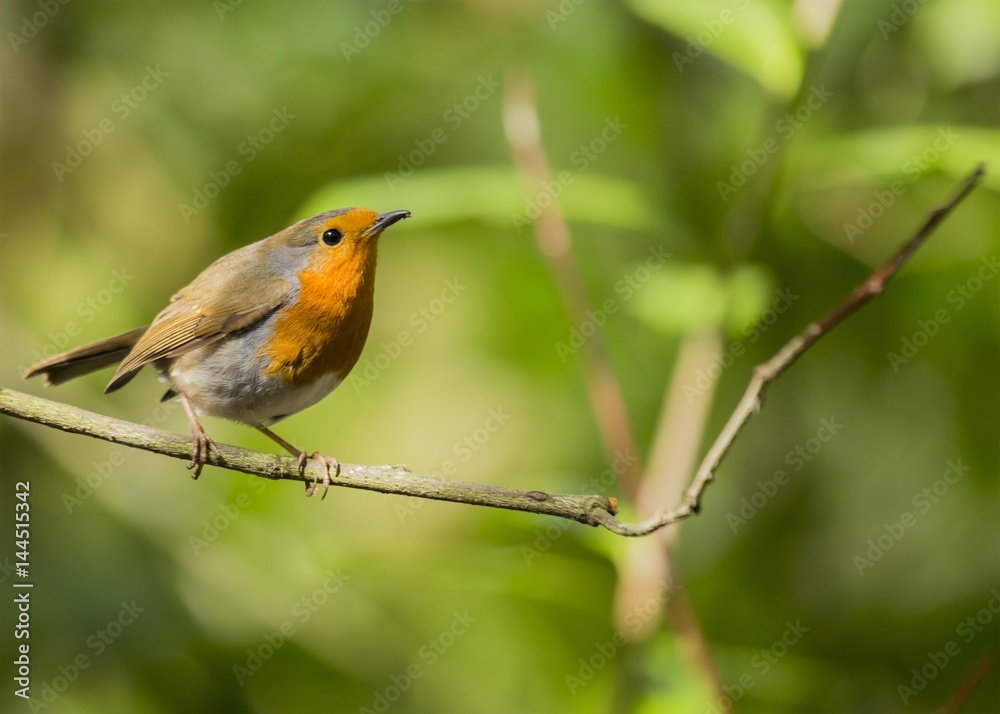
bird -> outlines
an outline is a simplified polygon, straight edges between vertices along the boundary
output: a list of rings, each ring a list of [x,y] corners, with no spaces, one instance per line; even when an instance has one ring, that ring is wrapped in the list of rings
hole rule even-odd
[[[217,259],[170,299],[169,303],[148,325],[56,355],[27,368],[24,379],[41,374],[49,387],[112,365],[119,365],[103,392],[112,393],[130,382],[145,365],[152,365],[169,387],[161,400],[179,399],[189,420],[192,436],[192,457],[188,467],[196,480],[211,455],[221,461],[221,453],[199,422],[199,416],[220,417],[255,428],[297,457],[300,475],[309,459],[319,462],[323,475],[323,499],[340,467],[336,459],[298,449],[269,429],[272,425],[317,403],[344,381],[362,353],[372,321],[378,241],[384,230],[411,215],[406,209],[380,213],[351,206],[308,217],[271,236],[235,250]],[[305,488],[310,497],[318,491],[319,477]]]

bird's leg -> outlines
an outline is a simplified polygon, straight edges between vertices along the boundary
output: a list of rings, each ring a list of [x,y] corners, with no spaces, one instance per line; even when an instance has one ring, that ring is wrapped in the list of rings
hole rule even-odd
[[[192,459],[188,466],[188,470],[193,469],[192,479],[198,479],[203,467],[207,462],[210,450],[216,458],[221,459],[221,453],[212,440],[208,438],[203,428],[200,424],[186,395],[180,392],[179,397],[189,419],[192,434],[193,446]]]
[[[299,475],[304,476],[306,461],[311,458],[318,461],[324,473],[323,482],[324,489],[321,500],[325,498],[333,478],[339,474],[340,468],[339,462],[334,458],[329,458],[316,452],[310,454],[295,447],[270,430],[265,427],[256,427],[260,432],[266,435],[292,454],[298,457]],[[319,481],[317,478],[312,484],[306,484],[306,495],[311,496],[317,493]],[[331,475],[331,465],[334,469]]]

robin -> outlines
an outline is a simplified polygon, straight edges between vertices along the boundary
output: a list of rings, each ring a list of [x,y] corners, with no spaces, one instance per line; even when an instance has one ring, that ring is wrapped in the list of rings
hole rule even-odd
[[[193,452],[189,467],[197,479],[211,452],[218,459],[221,453],[198,421],[198,414],[225,418],[254,427],[297,457],[301,474],[309,457],[318,461],[323,469],[324,495],[340,467],[336,460],[299,450],[269,429],[271,425],[318,402],[343,382],[360,357],[371,324],[378,238],[386,228],[411,215],[405,209],[379,214],[363,208],[343,208],[309,217],[274,235],[234,251],[218,259],[172,297],[169,305],[147,326],[57,355],[28,368],[25,378],[41,374],[51,386],[119,362],[105,393],[113,392],[128,383],[145,366],[151,363],[170,387],[161,401],[178,398],[186,411],[192,432]],[[307,487],[307,496],[316,493],[318,480]]]

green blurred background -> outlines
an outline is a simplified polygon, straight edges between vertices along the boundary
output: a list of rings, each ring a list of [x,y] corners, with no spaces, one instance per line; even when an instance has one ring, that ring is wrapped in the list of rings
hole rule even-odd
[[[325,501],[303,499],[302,488],[211,468],[195,483],[180,462],[2,418],[2,710],[65,712],[861,712],[930,711],[956,701],[998,644],[1000,539],[998,531],[998,250],[1000,6],[989,0],[822,1],[520,0],[345,2],[16,2],[3,0],[1,106],[2,385],[186,434],[187,423],[178,405],[156,406],[163,389],[150,374],[105,397],[106,371],[49,391],[19,378],[33,358],[147,323],[173,293],[216,257],[318,211],[351,204],[414,213],[382,241],[373,328],[355,380],[278,429],[288,440],[353,463],[402,463],[431,474],[453,461],[457,479],[577,493],[611,468],[588,396],[583,351],[561,348],[595,325],[573,324],[535,240],[503,127],[504,85],[512,74],[534,77],[544,143],[573,238],[573,250],[593,306],[614,305],[599,329],[622,391],[649,493],[671,492],[739,399],[752,367],[839,300],[897,247],[980,160],[994,169],[879,299],[820,343],[781,379],[720,470],[697,518],[642,542],[537,516],[334,489]],[[14,482],[31,481],[32,705],[13,695]],[[268,451],[275,446],[249,428],[208,419],[214,439]],[[998,711],[1000,675],[992,665],[961,711]],[[636,502],[623,498],[623,518],[636,519],[677,500]]]

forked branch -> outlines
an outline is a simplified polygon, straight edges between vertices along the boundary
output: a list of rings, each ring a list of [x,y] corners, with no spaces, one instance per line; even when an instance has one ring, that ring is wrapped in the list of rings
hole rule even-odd
[[[730,449],[735,439],[751,417],[759,412],[766,389],[812,345],[860,308],[882,292],[886,284],[921,246],[950,212],[966,197],[981,180],[985,173],[985,164],[980,164],[965,180],[958,190],[943,204],[931,212],[917,231],[889,260],[877,269],[843,301],[819,320],[810,324],[788,342],[769,360],[755,367],[749,384],[736,408],[702,461],[680,505],[671,510],[664,509],[646,520],[636,524],[623,523],[609,513],[596,514],[601,525],[618,534],[626,536],[643,536],[699,512],[704,491],[713,480],[716,469]]]

